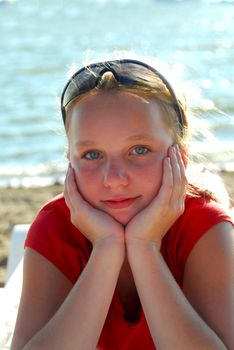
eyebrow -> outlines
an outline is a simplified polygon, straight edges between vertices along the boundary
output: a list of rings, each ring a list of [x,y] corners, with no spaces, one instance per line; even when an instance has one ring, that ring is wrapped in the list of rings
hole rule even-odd
[[[90,141],[88,140],[86,141],[77,141],[75,144],[75,146],[76,148],[81,147],[91,147],[95,145],[96,143],[94,141]]]
[[[148,134],[136,134],[131,136],[126,139],[127,142],[140,141],[146,141],[150,142],[154,141],[155,143],[155,138],[152,136]],[[94,141],[90,140],[84,140],[82,141],[78,141],[75,143],[75,147],[77,148],[81,147],[93,147],[97,145],[98,144]]]
[[[144,140],[151,141],[155,141],[155,139],[152,135],[148,134],[136,134],[138,135],[133,135],[127,138],[127,141],[146,141]]]

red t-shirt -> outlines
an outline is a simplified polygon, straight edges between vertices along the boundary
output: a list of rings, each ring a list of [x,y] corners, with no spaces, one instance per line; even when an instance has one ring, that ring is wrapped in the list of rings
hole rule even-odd
[[[31,226],[26,239],[25,246],[33,249],[42,255],[57,267],[61,271],[65,274],[70,281],[74,284],[80,275],[86,264],[91,253],[92,245],[70,221],[70,213],[68,208],[65,203],[63,195],[59,195],[44,206],[40,211]],[[183,277],[186,260],[189,254],[196,243],[205,232],[214,225],[223,221],[233,222],[230,218],[217,203],[209,199],[187,197],[185,201],[185,211],[179,218],[164,237],[162,242],[161,251],[165,261],[178,284],[182,289],[183,285]],[[155,350],[154,346],[143,311],[141,311],[141,316],[139,321],[135,324],[128,323],[124,318],[124,314],[122,306],[117,293],[115,293],[98,343],[98,349],[103,350],[134,350],[138,349]]]

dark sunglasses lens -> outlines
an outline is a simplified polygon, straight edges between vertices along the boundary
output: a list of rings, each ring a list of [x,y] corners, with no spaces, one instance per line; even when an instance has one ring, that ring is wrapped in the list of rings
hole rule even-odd
[[[69,82],[66,88],[63,99],[63,106],[67,106],[67,104],[73,100],[76,97],[80,95],[93,89],[96,85],[97,78],[99,74],[100,68],[99,70],[96,66],[96,69],[84,69],[76,74]]]
[[[70,81],[65,90],[63,98],[63,106],[65,106],[76,97],[95,88],[100,77],[103,73],[109,70],[113,72],[117,81],[121,84],[126,85],[132,86],[137,84],[142,85],[144,84],[144,78],[146,71],[149,76],[150,70],[142,65],[128,62],[124,63],[116,62],[109,62],[100,64],[99,65],[95,64],[85,68],[78,72]],[[154,77],[155,79],[155,73],[151,72]]]

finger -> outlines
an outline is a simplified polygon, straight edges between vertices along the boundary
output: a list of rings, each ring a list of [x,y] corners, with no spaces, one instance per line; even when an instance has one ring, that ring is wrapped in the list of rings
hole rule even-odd
[[[178,163],[180,167],[181,177],[181,195],[179,201],[180,205],[181,213],[183,213],[185,208],[185,201],[187,189],[188,181],[187,181],[185,165],[183,160],[178,144],[177,146],[177,155]]]
[[[170,202],[172,194],[173,188],[173,177],[172,170],[171,161],[170,157],[166,157],[163,161],[163,173],[162,184],[157,197],[160,201],[162,205],[168,205]]]
[[[69,165],[65,182],[65,187],[66,199],[68,203],[69,208],[72,210],[73,210],[77,209],[80,204],[83,203],[83,199],[79,192],[76,182],[74,169],[70,166]]]
[[[186,193],[188,181],[187,180],[185,165],[183,159],[178,145],[176,145],[177,154],[177,158],[180,169],[181,179],[182,190],[184,194]]]
[[[70,196],[70,191],[71,193],[70,186],[70,180],[71,176],[70,171],[71,173],[70,166],[67,171],[66,178],[65,176],[64,189],[64,195],[65,201],[70,210],[73,210],[72,202]]]
[[[67,195],[68,197],[67,189],[67,185],[68,171],[69,167],[68,167],[65,178],[64,183],[64,191],[63,191],[65,199],[66,200]]]
[[[178,144],[174,146],[177,164],[179,168],[179,178],[177,178],[177,182],[178,181],[176,186],[174,186],[176,189],[172,196],[172,205],[178,213],[182,214],[184,210],[184,202],[185,198],[187,181],[185,172],[185,168],[183,160],[180,151]]]
[[[187,179],[186,174],[185,167],[181,153],[178,145],[176,145],[176,152],[177,162],[180,169],[180,188],[179,199],[181,199],[183,200],[186,193],[187,187]]]
[[[178,161],[177,151],[175,145],[169,148],[169,154],[171,161],[172,170],[173,180],[173,190],[171,200],[174,201],[178,200],[180,198],[181,194],[182,185],[180,184],[182,183],[181,178],[181,172],[180,165]]]
[[[70,167],[68,170],[67,185],[67,189],[70,202],[73,207],[76,207],[81,203],[82,199],[82,198],[78,190],[77,184],[76,183],[74,169]]]

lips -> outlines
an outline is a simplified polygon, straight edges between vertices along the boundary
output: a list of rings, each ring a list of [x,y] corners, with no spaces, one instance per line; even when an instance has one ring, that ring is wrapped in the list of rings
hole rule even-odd
[[[116,198],[108,200],[103,201],[107,206],[113,209],[119,209],[126,208],[133,204],[139,197],[136,197],[132,198]]]

